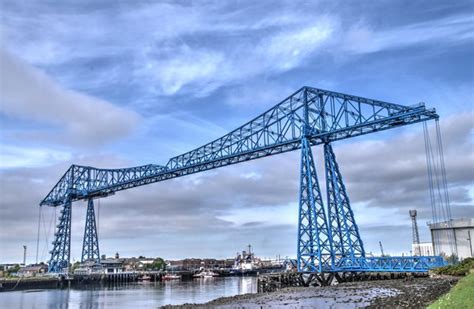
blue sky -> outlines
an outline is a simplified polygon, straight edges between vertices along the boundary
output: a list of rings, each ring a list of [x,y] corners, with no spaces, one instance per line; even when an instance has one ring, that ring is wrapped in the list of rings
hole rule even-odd
[[[0,146],[1,203],[0,262],[20,260],[22,243],[36,249],[37,205],[71,163],[107,167],[123,167],[150,163],[165,164],[169,158],[220,136],[266,110],[303,85],[307,85],[409,105],[423,102],[439,111],[445,144],[447,170],[454,217],[473,216],[473,81],[474,77],[472,1],[361,1],[349,4],[339,1],[182,1],[133,2],[123,1],[2,1],[0,28],[1,49]],[[166,258],[195,257],[229,257],[251,242],[260,256],[295,255],[299,154],[292,153],[127,191],[101,201],[99,229],[102,253],[110,255],[118,251],[123,255],[160,255]],[[430,219],[422,130],[419,125],[334,144],[366,247],[378,253],[378,241],[382,240],[388,253],[408,252],[411,240],[408,209],[418,208],[422,239],[429,240],[425,223]],[[48,259],[54,210],[46,207],[42,212],[40,259]],[[79,257],[85,212],[82,202],[74,206],[73,257]],[[315,156],[321,161],[320,148],[314,147]],[[319,161],[320,178],[324,188],[322,167]]]

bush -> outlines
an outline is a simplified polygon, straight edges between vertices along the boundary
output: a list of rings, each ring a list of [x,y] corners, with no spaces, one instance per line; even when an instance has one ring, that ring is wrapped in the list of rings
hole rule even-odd
[[[469,273],[470,269],[474,269],[474,258],[466,258],[461,262],[457,264],[453,265],[450,265],[434,269],[433,272],[440,275],[448,275],[459,276],[463,276]]]

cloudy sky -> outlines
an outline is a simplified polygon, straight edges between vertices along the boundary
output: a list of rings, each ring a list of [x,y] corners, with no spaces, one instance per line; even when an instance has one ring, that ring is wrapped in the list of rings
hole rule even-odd
[[[22,257],[22,244],[28,245],[28,261],[34,263],[40,201],[72,163],[104,167],[124,167],[151,163],[165,164],[169,158],[223,135],[274,105],[301,86],[306,85],[409,105],[424,102],[440,113],[453,217],[473,217],[474,181],[474,56],[473,1],[359,1],[347,5],[340,1],[137,1],[18,1],[0,0],[0,262],[19,262]],[[122,256],[203,257],[230,257],[250,243],[259,256],[295,256],[296,238],[299,153],[289,153],[122,192],[101,201],[97,209],[101,252],[109,256],[118,251]],[[378,252],[378,240],[382,241],[387,252],[393,254],[409,251],[411,242],[409,209],[418,209],[422,240],[429,241],[427,223],[431,218],[422,125],[412,126],[337,143],[334,147],[367,251]],[[39,260],[48,260],[57,209],[45,207],[41,210]],[[72,259],[80,258],[85,212],[85,203],[77,202],[73,207]],[[324,184],[321,147],[314,147],[322,188]]]

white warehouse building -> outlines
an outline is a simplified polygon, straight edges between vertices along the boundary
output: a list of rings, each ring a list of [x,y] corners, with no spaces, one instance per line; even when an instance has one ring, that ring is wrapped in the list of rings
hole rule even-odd
[[[431,242],[421,242],[423,243],[416,244],[412,244],[412,254],[415,256],[430,256],[434,255],[433,246]]]
[[[474,240],[473,242],[474,232],[474,218],[462,218],[460,219],[454,219],[450,221],[429,224],[434,252],[437,255],[442,254],[449,256],[453,254],[457,255],[460,260],[470,257],[474,257],[473,252]]]

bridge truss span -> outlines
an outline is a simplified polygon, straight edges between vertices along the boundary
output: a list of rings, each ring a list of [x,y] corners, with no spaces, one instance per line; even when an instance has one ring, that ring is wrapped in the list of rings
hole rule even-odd
[[[303,87],[278,104],[252,120],[227,134],[189,152],[173,157],[164,165],[151,164],[129,168],[113,169],[104,169],[86,166],[72,165],[41,202],[40,206],[63,206],[78,200],[90,200],[116,193],[115,192],[242,162],[296,150],[302,149],[302,172],[300,196],[300,220],[298,235],[298,259],[299,270],[317,272],[334,271],[341,258],[364,258],[365,254],[362,241],[351,208],[340,170],[331,147],[331,143],[344,139],[439,118],[434,109],[428,109],[422,104],[414,106],[406,106],[309,87]],[[325,144],[326,177],[330,182],[328,188],[328,212],[325,211],[310,146]],[[65,265],[64,260],[70,257],[58,254],[57,250],[69,252],[69,245],[61,240],[55,240],[59,245],[52,250],[51,265]],[[88,223],[88,241],[83,243],[94,247],[94,258],[98,255],[98,244],[94,231],[90,229],[96,225]],[[93,213],[93,204],[89,201],[88,211],[90,220],[95,220]],[[70,231],[70,227],[64,226],[61,231]],[[57,267],[52,270],[50,265],[50,271],[60,271]],[[65,220],[64,225],[70,224],[70,220]]]
[[[188,152],[172,158],[164,165],[151,164],[129,168],[113,169],[102,169],[86,166],[72,165],[45,198],[41,201],[41,205],[56,206],[63,205],[68,195],[74,201],[104,195],[131,188],[211,169],[295,150],[301,148],[301,137],[306,136],[312,146],[419,122],[439,118],[434,109],[426,109],[423,104],[410,107],[308,87],[304,87],[299,90],[266,112],[220,138]]]

